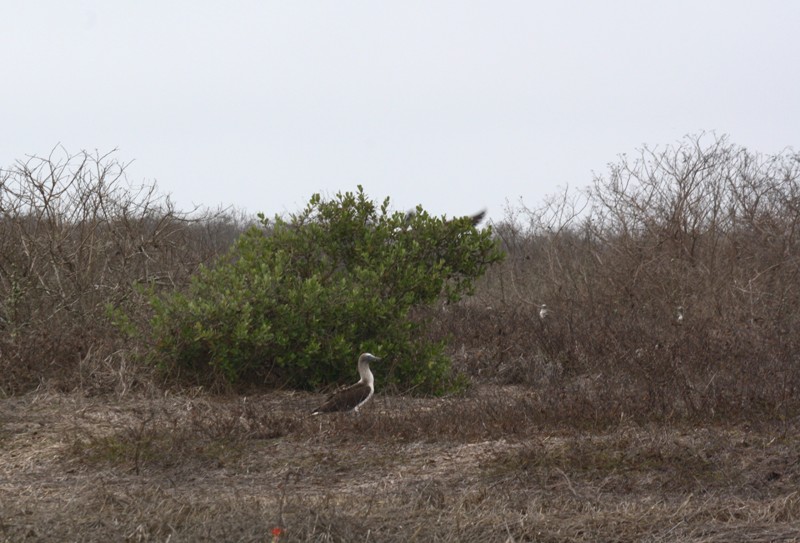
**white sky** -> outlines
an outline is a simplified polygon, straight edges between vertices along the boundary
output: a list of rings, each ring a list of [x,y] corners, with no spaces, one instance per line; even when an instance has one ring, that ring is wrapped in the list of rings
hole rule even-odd
[[[46,155],[59,142],[70,151],[119,149],[120,161],[134,161],[127,173],[133,183],[154,181],[182,207],[229,205],[270,214],[299,210],[313,192],[352,191],[359,182],[375,199],[390,196],[396,209],[404,210],[420,203],[433,214],[466,214],[488,206],[491,218],[502,219],[506,200],[534,206],[561,186],[584,187],[622,153],[633,153],[641,144],[671,144],[685,135],[711,129],[757,152],[772,153],[800,144],[800,2],[794,1],[455,1],[198,1],[2,0],[0,10],[0,168],[33,154]]]

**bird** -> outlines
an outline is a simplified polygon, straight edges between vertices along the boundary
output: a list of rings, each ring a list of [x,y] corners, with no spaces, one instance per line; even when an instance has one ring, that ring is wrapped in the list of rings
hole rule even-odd
[[[538,307],[540,307],[538,315],[541,320],[544,320],[549,317],[550,313],[550,310],[548,309],[546,304],[542,304]]]
[[[357,366],[360,377],[358,382],[329,396],[324,403],[313,411],[312,415],[335,412],[357,412],[359,408],[373,396],[374,392],[374,377],[369,367],[369,363],[382,360],[370,353],[363,353],[359,357]]]
[[[682,325],[684,320],[684,308],[682,305],[677,307],[676,312],[676,321],[678,325]]]
[[[473,226],[478,226],[482,222],[486,215],[487,211],[488,210],[484,209],[472,215],[467,215],[469,218]],[[417,209],[411,209],[406,212],[405,217],[405,221],[408,222],[412,220],[417,213]]]
[[[479,223],[483,220],[486,215],[486,209],[485,209],[475,214],[470,216],[471,221],[473,225],[474,226],[478,226]]]

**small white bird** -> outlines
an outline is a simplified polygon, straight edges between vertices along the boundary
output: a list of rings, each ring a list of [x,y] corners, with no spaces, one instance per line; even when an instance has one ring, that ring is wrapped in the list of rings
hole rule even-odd
[[[684,320],[684,309],[682,305],[677,307],[676,312],[676,321],[678,325],[682,324]]]
[[[551,311],[547,308],[546,304],[542,304],[538,307],[540,307],[538,315],[541,320],[544,320],[550,316]]]

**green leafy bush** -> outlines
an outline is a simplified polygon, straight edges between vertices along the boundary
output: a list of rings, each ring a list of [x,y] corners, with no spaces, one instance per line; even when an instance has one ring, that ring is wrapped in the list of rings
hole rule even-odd
[[[425,338],[426,320],[412,317],[413,310],[443,298],[451,302],[472,291],[474,281],[502,256],[488,228],[476,230],[471,217],[451,219],[432,217],[419,206],[414,214],[390,213],[388,197],[379,207],[369,199],[359,185],[357,193],[340,193],[328,201],[315,194],[303,212],[271,222],[260,214],[261,224],[242,235],[228,255],[214,266],[201,269],[187,291],[154,300],[155,315],[152,323],[159,364],[172,375],[191,376],[203,382],[220,376],[227,382],[245,381],[313,388],[325,383],[352,381],[356,356],[362,350],[386,357],[386,364],[376,369],[386,381],[427,391],[444,391],[450,379],[449,361],[443,352],[443,345]]]

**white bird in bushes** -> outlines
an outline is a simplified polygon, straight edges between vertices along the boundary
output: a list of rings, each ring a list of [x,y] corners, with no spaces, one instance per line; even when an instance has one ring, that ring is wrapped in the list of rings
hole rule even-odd
[[[546,319],[550,316],[551,312],[548,308],[546,304],[541,304],[539,307],[539,311],[538,315],[541,320],[545,320]]]

